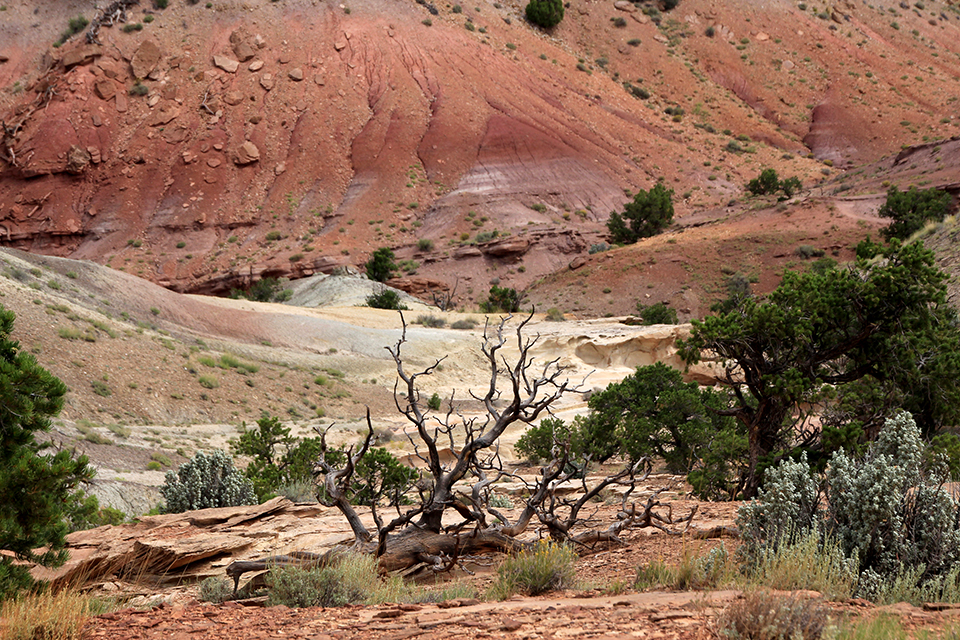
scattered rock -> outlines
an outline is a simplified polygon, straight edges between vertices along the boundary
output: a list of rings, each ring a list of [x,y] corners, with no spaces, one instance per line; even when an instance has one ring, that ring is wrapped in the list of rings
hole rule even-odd
[[[286,167],[284,163],[281,163],[275,166],[274,172],[276,176],[280,176],[281,175],[286,171]]]
[[[275,80],[272,74],[266,73],[261,76],[259,82],[261,86],[264,90],[269,91],[275,86]]]
[[[73,144],[68,151],[66,169],[67,173],[78,175],[82,173],[91,162],[91,154],[86,150]]]
[[[301,68],[293,68],[287,73],[290,79],[298,82],[303,80],[304,76],[303,72]]]
[[[241,31],[238,30],[231,33],[230,38],[232,49],[234,53],[240,62],[245,62],[254,57],[255,51],[252,45],[248,43],[247,39]]]
[[[633,13],[637,11],[636,7],[633,3],[626,0],[617,0],[614,4],[615,8],[618,10],[630,13]]]
[[[260,70],[264,65],[263,61],[257,60],[250,64],[248,68],[251,72],[255,72]]]
[[[246,141],[236,150],[234,161],[236,165],[247,165],[259,161],[260,157],[260,153],[258,147],[250,141]]]
[[[243,99],[243,95],[239,92],[235,91],[231,91],[226,93],[223,99],[226,104],[233,106],[237,105],[241,103]]]
[[[206,162],[207,166],[211,168],[216,168],[221,165],[221,160],[218,158],[209,158]]]
[[[92,59],[101,55],[101,51],[99,47],[95,45],[84,45],[65,53],[61,61],[65,70],[80,64],[85,64],[91,61]]]
[[[147,78],[156,68],[162,58],[162,54],[158,45],[151,40],[145,40],[139,46],[131,59],[130,64],[135,78]]]
[[[213,59],[215,66],[229,73],[235,73],[239,67],[239,62],[225,56],[215,55]]]
[[[764,32],[758,32],[755,37],[755,39],[759,42],[764,42],[769,40],[770,36]]]
[[[582,256],[578,256],[569,263],[568,267],[570,270],[574,270],[578,269],[583,266],[587,263],[587,259]]]
[[[116,95],[117,91],[115,83],[109,79],[104,78],[99,80],[95,83],[94,88],[96,95],[103,100],[110,100]]]
[[[180,112],[179,106],[175,103],[171,102],[167,102],[151,115],[151,116],[147,121],[148,126],[154,127],[167,124],[176,118]]]

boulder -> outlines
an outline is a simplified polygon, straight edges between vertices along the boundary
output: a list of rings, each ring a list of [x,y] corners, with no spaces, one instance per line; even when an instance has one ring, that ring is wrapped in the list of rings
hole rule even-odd
[[[490,256],[499,257],[518,256],[524,254],[530,247],[530,242],[527,238],[517,237],[510,237],[485,245],[482,249],[483,253]]]
[[[260,153],[258,147],[250,141],[246,141],[241,145],[239,146],[235,153],[234,160],[235,164],[242,166],[259,161],[260,157]]]
[[[132,71],[136,78],[147,78],[156,68],[162,56],[159,46],[151,40],[145,40],[139,46],[130,61]]]
[[[66,70],[76,65],[89,63],[94,58],[101,55],[101,51],[99,47],[95,45],[85,45],[71,50],[65,53],[61,61]]]

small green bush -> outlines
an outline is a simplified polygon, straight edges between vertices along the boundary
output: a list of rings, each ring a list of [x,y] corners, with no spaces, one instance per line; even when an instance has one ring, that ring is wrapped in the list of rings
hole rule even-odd
[[[366,264],[366,273],[368,278],[378,282],[383,282],[389,279],[398,266],[394,263],[395,254],[390,248],[383,247],[376,250]]]
[[[525,6],[525,14],[528,21],[542,28],[547,29],[553,28],[561,22],[564,16],[564,5],[563,0],[532,0]]]
[[[108,397],[112,395],[112,391],[108,385],[104,381],[98,380],[91,380],[91,386],[93,391],[96,395],[104,397]]]
[[[215,377],[211,376],[199,376],[198,383],[203,387],[207,389],[214,389],[219,387],[219,381]]]
[[[439,394],[435,392],[431,396],[428,401],[428,408],[432,410],[436,411],[440,409],[442,404],[442,400]]]
[[[395,290],[384,287],[381,288],[366,298],[366,302],[367,306],[380,309],[397,310],[406,310],[407,308],[401,301],[401,297]]]
[[[480,304],[481,311],[485,313],[495,313],[499,312],[514,313],[520,310],[522,296],[513,288],[502,287],[495,285],[490,288],[488,299]]]
[[[427,252],[431,251],[434,247],[434,242],[431,240],[426,238],[422,238],[417,241],[417,247],[419,251]]]
[[[825,250],[816,248],[809,244],[805,244],[797,247],[794,254],[806,260],[815,257],[819,258],[824,256]]]
[[[645,305],[638,301],[636,306],[644,325],[665,324],[678,324],[678,318],[676,310],[668,306],[663,302],[658,302],[651,305]]]
[[[346,554],[327,567],[311,569],[282,566],[271,568],[266,578],[268,593],[267,606],[284,605],[290,607],[301,607],[322,606],[327,607],[366,602],[379,587],[378,562],[374,555]]]
[[[232,457],[221,450],[215,450],[211,453],[198,451],[193,459],[183,464],[175,471],[171,470],[166,473],[165,482],[160,491],[165,500],[164,513],[175,513],[204,508],[258,504],[252,484],[233,465]]]
[[[575,566],[577,555],[571,547],[550,541],[540,540],[531,548],[505,560],[498,569],[497,578],[490,590],[491,597],[501,600],[518,593],[529,596],[535,596],[552,590],[572,588],[577,584]]]
[[[658,183],[648,191],[640,189],[631,202],[626,204],[623,213],[611,212],[607,227],[614,242],[628,244],[636,243],[639,239],[659,234],[673,222],[674,209],[672,201],[673,189],[667,189],[662,182]]]

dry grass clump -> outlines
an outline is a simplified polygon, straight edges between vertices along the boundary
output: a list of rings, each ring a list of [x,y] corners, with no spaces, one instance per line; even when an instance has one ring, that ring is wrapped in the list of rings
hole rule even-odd
[[[24,593],[3,603],[0,612],[0,640],[81,640],[84,626],[90,616],[101,614],[108,608],[106,602],[67,588],[57,593],[46,590],[39,593]]]
[[[782,596],[763,591],[758,591],[747,595],[727,608],[720,616],[717,623],[719,636],[731,640],[819,640],[831,626],[828,611],[819,600],[803,599],[793,596]]]
[[[524,551],[505,560],[498,570],[498,580],[491,586],[489,594],[491,598],[501,600],[517,593],[530,596],[534,596],[552,590],[568,588],[576,586],[575,562],[578,556],[571,547],[549,541],[538,541],[530,551]]]

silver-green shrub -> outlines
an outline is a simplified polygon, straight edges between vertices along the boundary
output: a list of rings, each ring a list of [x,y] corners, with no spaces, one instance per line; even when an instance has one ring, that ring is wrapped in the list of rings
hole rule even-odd
[[[221,450],[215,450],[211,453],[199,451],[192,460],[181,465],[175,472],[172,470],[167,472],[164,485],[160,489],[165,501],[164,513],[175,513],[204,508],[257,504],[257,499],[251,482],[243,476],[239,470],[233,466],[232,457]]]
[[[940,464],[933,469],[924,468],[924,449],[919,430],[910,414],[903,412],[887,420],[877,439],[862,458],[854,458],[840,450],[831,457],[824,480],[824,501],[805,457],[798,462],[789,460],[767,471],[765,485],[756,499],[741,508],[738,518],[743,543],[742,554],[750,567],[755,568],[761,557],[816,531],[825,545],[835,541],[845,556],[860,566],[858,593],[865,597],[882,598],[889,582],[910,583],[915,594],[944,590],[944,578],[960,558],[960,527],[958,523],[958,503],[941,486],[945,471]]]

